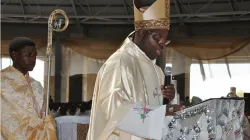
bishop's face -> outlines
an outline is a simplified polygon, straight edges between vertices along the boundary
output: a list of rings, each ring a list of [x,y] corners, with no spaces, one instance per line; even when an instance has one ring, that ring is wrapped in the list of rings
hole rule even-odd
[[[143,46],[143,50],[148,57],[152,60],[156,59],[162,54],[165,47],[170,41],[167,40],[168,32],[168,30],[166,29],[153,29],[151,30],[146,30],[142,31],[144,35],[144,36],[141,41],[144,47]]]

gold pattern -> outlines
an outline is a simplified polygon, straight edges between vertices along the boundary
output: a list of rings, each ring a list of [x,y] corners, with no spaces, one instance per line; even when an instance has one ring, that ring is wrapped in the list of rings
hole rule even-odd
[[[148,20],[138,21],[134,21],[134,25],[136,30],[140,30],[151,29],[168,29],[169,31],[170,25],[170,21],[165,19],[161,19],[163,20]]]
[[[89,127],[89,124],[77,124],[77,139],[80,140],[86,140],[87,135]]]
[[[52,139],[56,139],[56,133],[55,124],[51,116],[48,116],[44,119],[40,118],[39,113],[41,111],[42,103],[44,99],[44,94],[43,89],[40,83],[35,80],[27,75],[25,76],[13,67],[9,66],[1,71],[1,114],[1,136],[5,139],[25,139],[29,140],[38,139],[42,139],[47,140]]]
[[[119,137],[120,135],[120,134],[116,132],[113,132],[111,133]]]

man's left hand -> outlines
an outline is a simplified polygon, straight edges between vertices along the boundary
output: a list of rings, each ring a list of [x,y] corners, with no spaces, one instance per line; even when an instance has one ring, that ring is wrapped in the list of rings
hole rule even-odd
[[[179,105],[173,104],[175,105],[167,105],[165,116],[173,116],[176,114],[174,113],[182,110],[185,109],[185,106]]]

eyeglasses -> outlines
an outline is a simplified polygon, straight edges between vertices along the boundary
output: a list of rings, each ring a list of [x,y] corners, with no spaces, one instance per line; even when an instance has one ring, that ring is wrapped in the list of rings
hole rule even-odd
[[[162,44],[159,42],[164,38],[159,34],[154,32],[148,31],[147,31],[153,38],[158,44]],[[169,40],[167,40],[165,44],[166,47],[171,41]]]

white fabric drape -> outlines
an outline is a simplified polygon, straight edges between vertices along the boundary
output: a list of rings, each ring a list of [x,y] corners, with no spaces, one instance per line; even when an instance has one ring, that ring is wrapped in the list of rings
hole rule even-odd
[[[56,123],[57,127],[57,135],[59,140],[77,140],[77,124],[89,124],[90,121],[90,117],[88,116],[61,116],[63,117],[59,117],[55,118]]]
[[[68,46],[66,49],[67,53],[68,52],[66,57],[68,57],[70,58],[68,67],[67,67],[69,70],[69,74],[70,76],[78,74],[97,74],[100,68],[103,64],[106,61],[104,60],[100,60],[86,57],[86,56],[81,55],[70,48]]]

